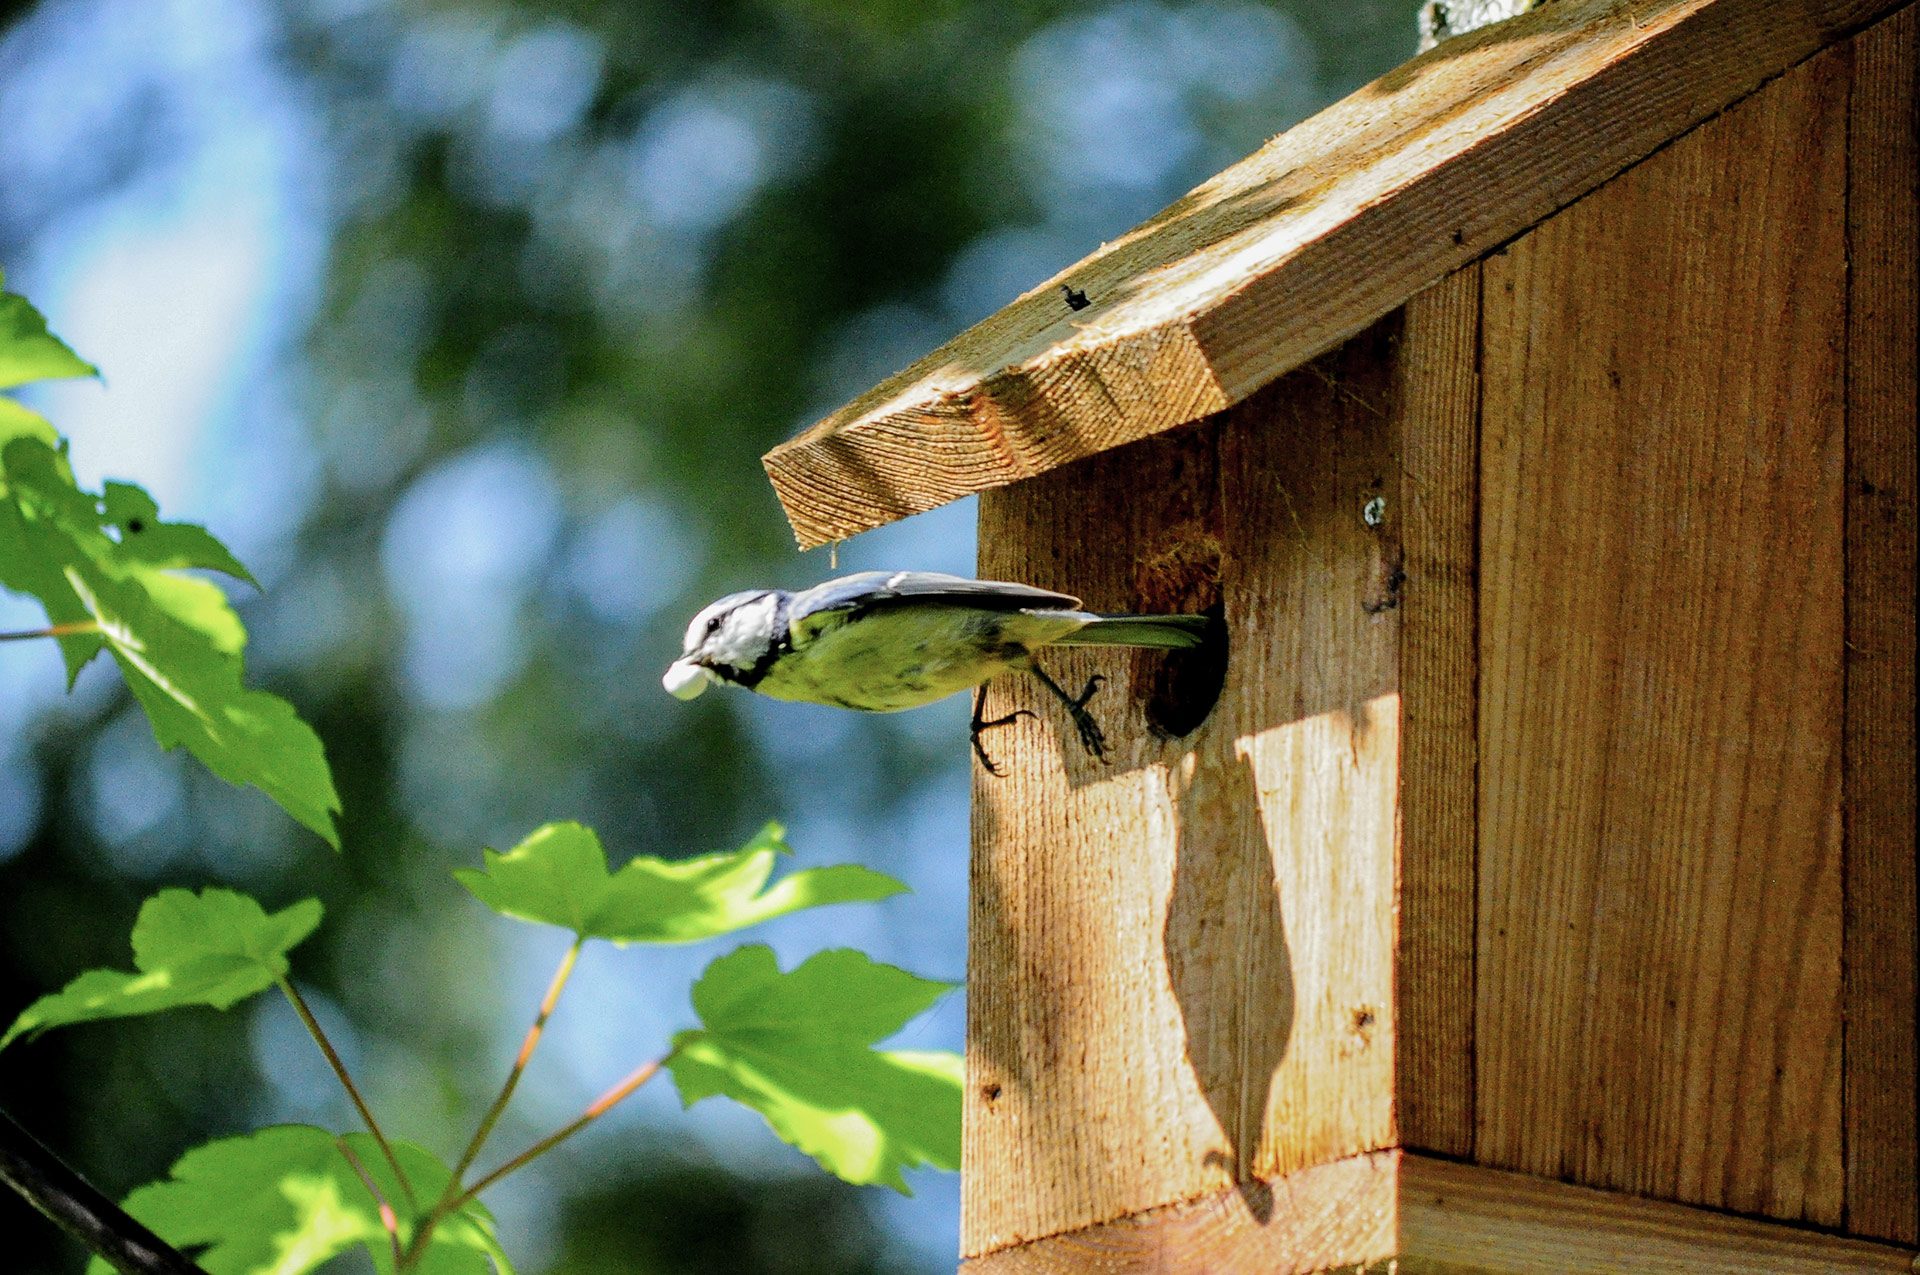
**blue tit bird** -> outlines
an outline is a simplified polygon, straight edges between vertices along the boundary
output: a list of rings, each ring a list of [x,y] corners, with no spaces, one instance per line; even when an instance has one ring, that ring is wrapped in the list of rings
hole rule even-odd
[[[1212,620],[1203,615],[1101,615],[1084,610],[1074,597],[1021,584],[975,580],[937,573],[868,571],[833,579],[798,593],[775,589],[748,590],[724,596],[696,614],[685,634],[682,654],[667,670],[662,683],[671,694],[690,701],[713,682],[741,687],[775,698],[877,712],[910,709],[986,683],[1006,671],[1030,672],[1066,708],[1088,753],[1104,756],[1104,736],[1085,706],[1104,680],[1095,674],[1077,697],[1066,692],[1035,662],[1036,653],[1053,646],[1096,645],[1176,650],[1199,647]],[[998,773],[980,742],[981,731],[1032,715],[1023,710],[993,721],[982,721],[983,694],[976,694],[971,735],[974,750],[990,773]]]

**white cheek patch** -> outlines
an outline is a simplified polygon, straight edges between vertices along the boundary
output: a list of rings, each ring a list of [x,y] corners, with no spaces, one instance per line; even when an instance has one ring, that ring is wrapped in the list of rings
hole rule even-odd
[[[771,595],[735,608],[724,620],[719,631],[705,641],[704,653],[715,663],[736,668],[752,667],[767,652],[770,639],[777,636],[773,631],[778,599]]]

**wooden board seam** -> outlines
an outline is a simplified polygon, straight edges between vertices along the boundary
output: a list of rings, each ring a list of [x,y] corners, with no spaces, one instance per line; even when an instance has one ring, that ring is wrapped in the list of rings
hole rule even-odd
[[[1842,891],[1845,916],[1842,952],[1842,1154],[1846,1175],[1846,1221],[1850,1230],[1905,1242],[1920,1241],[1920,1133],[1920,1028],[1915,1010],[1920,930],[1914,858],[1913,652],[1914,510],[1915,328],[1920,292],[1916,279],[1916,169],[1920,169],[1920,123],[1916,122],[1915,62],[1920,59],[1920,9],[1909,5],[1854,39],[1847,108],[1846,253],[1848,264],[1842,363],[1846,426],[1844,470],[1845,674],[1843,681]]]
[[[1397,1262],[1410,1271],[1596,1274],[1617,1271],[1620,1251],[1639,1253],[1645,1270],[1723,1273],[1762,1270],[1824,1275],[1854,1272],[1900,1275],[1920,1268],[1913,1248],[1860,1239],[1819,1226],[1653,1199],[1479,1166],[1452,1158],[1388,1149],[1312,1167],[977,1254],[962,1262],[962,1275],[1067,1275],[1094,1270],[1120,1275],[1271,1275]],[[1244,1201],[1255,1194],[1283,1202],[1268,1225],[1252,1221]]]

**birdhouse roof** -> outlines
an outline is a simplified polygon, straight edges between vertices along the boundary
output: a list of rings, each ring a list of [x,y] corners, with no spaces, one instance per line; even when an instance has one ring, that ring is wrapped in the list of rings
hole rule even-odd
[[[1529,14],[1443,43],[1311,118],[766,455],[763,461],[802,547],[822,544],[1178,426],[1225,408],[1343,341],[1442,277],[1527,229],[1819,50],[1899,7],[1906,0],[1559,0]]]

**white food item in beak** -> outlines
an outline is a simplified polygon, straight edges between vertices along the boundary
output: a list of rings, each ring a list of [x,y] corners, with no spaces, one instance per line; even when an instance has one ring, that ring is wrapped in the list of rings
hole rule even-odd
[[[702,693],[712,679],[712,674],[706,669],[683,658],[672,663],[662,678],[663,687],[673,696],[682,700],[692,700]]]

